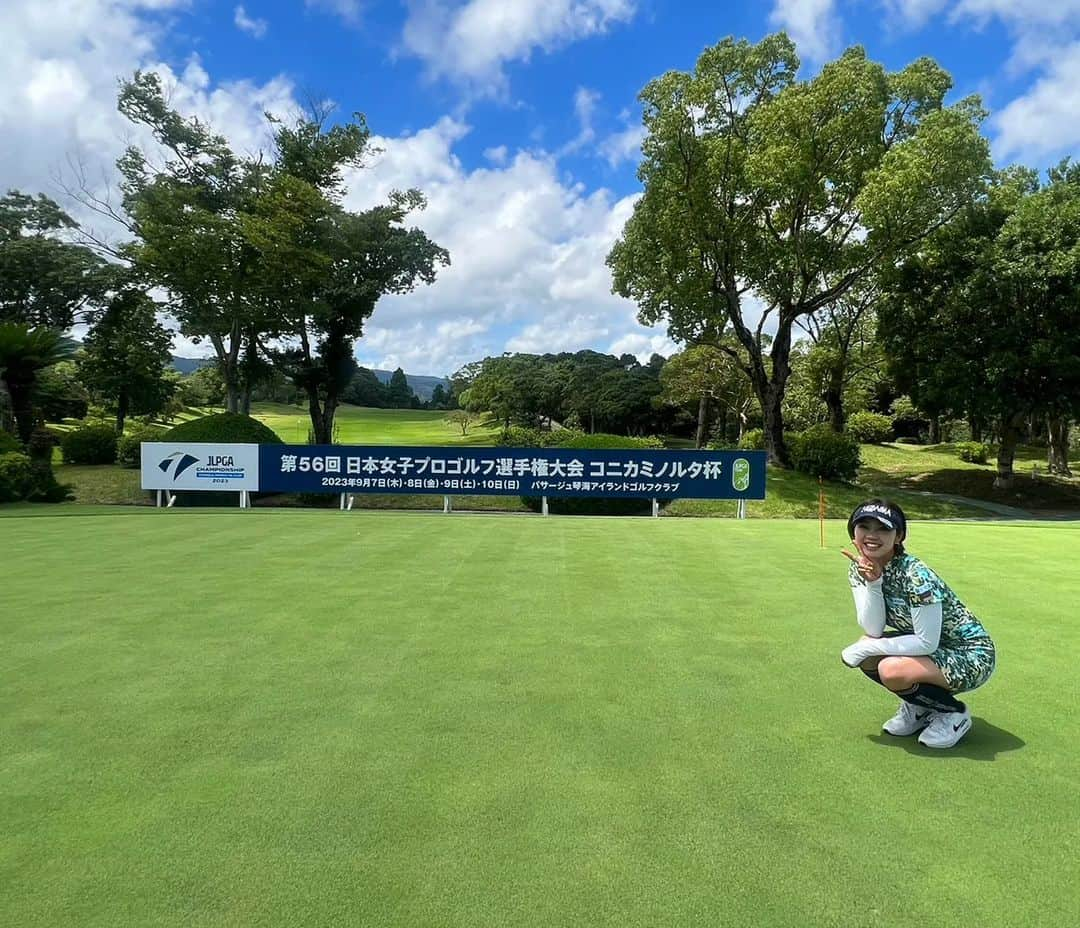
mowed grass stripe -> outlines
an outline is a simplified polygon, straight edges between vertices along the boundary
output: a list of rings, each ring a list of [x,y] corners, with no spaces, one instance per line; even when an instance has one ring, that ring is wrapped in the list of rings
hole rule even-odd
[[[857,634],[842,558],[843,526],[829,523],[829,550],[820,551],[814,523],[487,517],[383,513],[169,511],[0,520],[7,552],[0,658],[0,923],[18,925],[867,925],[1067,924],[1077,921],[1077,800],[1080,771],[1068,724],[1078,696],[1071,670],[1080,640],[1073,614],[1080,583],[1052,556],[1077,540],[1072,526],[912,525],[912,548],[936,567],[990,626],[1001,651],[1000,671],[972,700],[977,728],[958,750],[938,754],[876,734],[894,701],[840,665],[837,652]]]

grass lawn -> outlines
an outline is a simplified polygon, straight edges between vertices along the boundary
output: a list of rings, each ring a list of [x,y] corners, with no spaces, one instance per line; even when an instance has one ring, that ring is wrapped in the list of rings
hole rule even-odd
[[[985,517],[986,511],[959,503],[935,500],[912,492],[897,491],[892,487],[877,481],[873,482],[862,480],[856,485],[828,482],[824,484],[827,518],[846,518],[861,501],[874,496],[888,496],[900,504],[911,518],[927,519]],[[767,474],[766,500],[747,502],[747,518],[818,518],[818,480],[800,472],[770,467]],[[666,514],[673,516],[708,516],[735,517],[737,504],[730,500],[676,500],[667,507]]]
[[[913,524],[910,542],[987,623],[999,646],[1000,670],[971,700],[976,726],[959,748],[941,753],[878,734],[895,701],[837,659],[856,632],[838,521],[829,523],[829,548],[819,550],[816,524],[804,522],[493,517],[367,512],[122,510],[93,507],[15,507],[0,513],[5,572],[0,641],[0,924],[27,928],[183,926],[780,926],[1062,926],[1080,923],[1080,759],[1074,738],[1080,575],[1046,553],[1077,548],[1080,526]]]
[[[992,458],[984,465],[971,464],[959,460],[952,445],[916,446],[900,444],[862,445],[862,468],[859,478],[871,483],[890,484],[912,492],[925,491],[962,496],[1030,510],[1062,509],[1080,511],[1080,459],[1070,460],[1070,467],[1077,476],[1070,479],[1047,476],[1046,471],[1046,449],[1018,448],[1014,462],[1014,486],[1007,490],[994,489],[993,484],[996,473],[996,460]]]

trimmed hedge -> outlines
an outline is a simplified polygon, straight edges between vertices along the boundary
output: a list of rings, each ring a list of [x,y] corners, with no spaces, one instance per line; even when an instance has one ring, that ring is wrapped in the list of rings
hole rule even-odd
[[[61,445],[64,462],[68,464],[91,465],[99,465],[112,464],[116,462],[118,440],[116,432],[112,425],[100,424],[84,426],[67,432],[61,440]]]
[[[120,437],[118,443],[116,460],[119,465],[125,468],[139,468],[141,464],[141,443],[162,441],[166,433],[166,429],[147,425],[137,425]]]
[[[558,444],[559,437],[570,430],[551,431],[532,428],[519,427],[515,426],[501,432],[497,442],[498,446],[511,447],[548,447]]]
[[[590,434],[574,432],[567,437],[556,442],[551,446],[563,448],[598,449],[642,449],[663,450],[665,446],[662,440],[656,436],[640,437],[623,436],[601,433]]]
[[[859,442],[849,434],[834,432],[828,424],[819,424],[793,436],[789,445],[791,460],[795,469],[808,474],[836,480],[851,481],[856,475],[860,462]]]
[[[251,443],[256,444],[285,444],[277,434],[264,424],[251,417],[233,413],[221,413],[187,421],[176,426],[164,434],[159,440],[165,442]],[[177,494],[175,505],[185,507],[211,507],[234,506],[239,503],[239,492],[213,491],[192,491],[184,490]],[[259,494],[251,493],[251,500],[259,499]]]
[[[34,478],[31,459],[25,453],[10,451],[0,454],[0,503],[14,502],[26,499],[30,494],[33,488]]]

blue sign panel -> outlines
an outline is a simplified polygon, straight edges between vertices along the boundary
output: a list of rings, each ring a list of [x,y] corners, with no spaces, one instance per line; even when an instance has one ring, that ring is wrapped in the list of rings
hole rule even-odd
[[[417,493],[448,495],[523,495],[527,496],[745,499],[765,499],[766,454],[762,451],[593,450],[546,448],[489,448],[305,445],[261,445],[259,465],[260,492]]]

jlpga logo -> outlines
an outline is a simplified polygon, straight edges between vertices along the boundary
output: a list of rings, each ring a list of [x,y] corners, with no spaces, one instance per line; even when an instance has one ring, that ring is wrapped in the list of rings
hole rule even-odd
[[[185,444],[145,443],[143,447],[143,487],[149,489],[167,489],[176,490],[189,489],[256,490],[258,479],[258,447],[253,445],[193,443]]]
[[[177,451],[167,457],[158,463],[158,468],[167,475],[172,468],[172,479],[174,482],[187,470],[193,465],[198,463],[199,459],[185,452]]]

